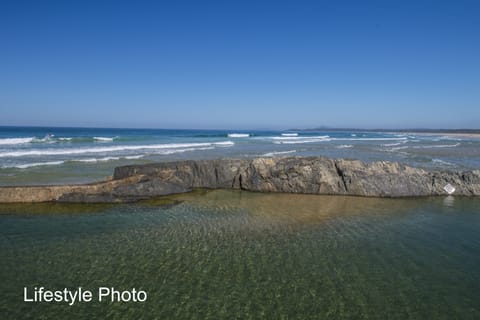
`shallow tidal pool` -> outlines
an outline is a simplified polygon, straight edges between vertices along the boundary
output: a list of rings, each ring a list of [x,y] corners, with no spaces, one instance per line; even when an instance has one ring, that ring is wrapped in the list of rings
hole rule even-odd
[[[202,191],[134,204],[104,205],[43,204],[39,205],[0,205],[0,277],[1,284],[0,319],[320,319],[480,319],[480,199],[466,198],[380,199],[351,197],[278,194],[265,194],[218,190]],[[24,288],[44,287],[50,290],[75,289],[79,287],[95,292],[100,287],[114,287],[119,290],[144,290],[148,295],[146,302],[80,302],[70,306],[66,303],[23,302]]]

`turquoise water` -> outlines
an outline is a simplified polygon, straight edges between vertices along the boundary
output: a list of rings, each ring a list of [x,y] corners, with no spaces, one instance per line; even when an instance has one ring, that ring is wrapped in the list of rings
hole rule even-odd
[[[97,318],[126,319],[456,319],[480,319],[480,200],[464,198],[382,199],[280,194],[260,194],[219,190],[182,195],[137,204],[115,205],[0,205],[0,271],[2,287],[0,319],[90,319]],[[149,296],[145,303],[80,303],[70,307],[64,304],[26,303],[22,301],[23,286],[43,286],[54,289],[83,287],[92,290],[104,286],[125,290],[133,288],[145,290]]]
[[[376,132],[334,131],[303,132],[287,131],[203,130],[120,129],[92,128],[56,128],[0,127],[0,185],[13,185],[75,183],[89,182],[104,179],[113,174],[114,167],[122,165],[179,160],[257,157],[262,156],[272,157],[283,156],[325,156],[333,158],[352,158],[367,161],[385,160],[396,161],[420,167],[440,169],[480,169],[480,139],[459,136]]]

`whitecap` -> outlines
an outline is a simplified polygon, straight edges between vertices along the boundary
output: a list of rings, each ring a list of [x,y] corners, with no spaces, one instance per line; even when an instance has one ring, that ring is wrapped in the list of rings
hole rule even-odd
[[[273,137],[272,139],[274,140],[273,143],[278,144],[302,144],[307,143],[324,142],[331,141],[330,137],[327,135],[325,136],[320,136],[300,137]]]
[[[234,142],[230,141],[224,141],[222,142],[200,143],[157,144],[151,145],[133,145],[113,146],[103,147],[81,148],[74,148],[34,150],[0,152],[0,157],[14,157],[31,156],[54,155],[88,154],[91,153],[101,153],[134,150],[151,150],[176,149],[198,147],[229,147],[234,145]]]
[[[442,165],[451,166],[455,166],[455,164],[439,159],[434,158],[433,160],[432,158],[432,162],[437,163]]]
[[[384,137],[386,138],[332,138],[332,140],[343,141],[391,141],[406,140],[409,138],[404,137],[390,138]]]
[[[460,143],[455,143],[457,144],[445,145],[427,145],[417,146],[413,146],[410,148],[419,149],[438,148],[451,148],[456,147],[460,145]]]
[[[31,141],[34,143],[53,143],[57,142],[57,139],[56,139],[54,134],[48,133],[42,138],[35,138]]]
[[[167,150],[154,153],[156,154],[167,155],[171,154],[180,153],[191,151],[210,150],[214,149],[216,148],[212,146],[210,147],[191,148],[179,149]]]
[[[407,149],[410,147],[408,146],[401,146],[399,147],[395,147],[388,149],[391,151],[395,151],[400,150]]]
[[[441,140],[448,140],[459,141],[464,140],[458,137],[451,136],[445,135],[447,136],[442,136],[438,138]]]
[[[326,139],[324,140],[305,140],[287,141],[274,141],[274,144],[298,144],[313,143],[320,142],[329,141],[331,140]]]
[[[244,133],[229,133],[227,136],[231,138],[241,138],[248,137],[251,135],[247,133],[246,134]]]
[[[117,156],[112,156],[100,158],[95,158],[79,159],[75,159],[69,161],[76,162],[85,162],[90,163],[99,162],[103,162],[115,160],[128,159],[139,159],[144,157],[146,155],[134,155],[132,156],[121,156],[115,157]]]
[[[45,166],[60,165],[64,163],[64,161],[49,161],[51,162],[46,162],[30,163],[18,165],[7,166],[3,166],[3,168],[17,168],[24,169],[32,167],[41,166]]]
[[[94,137],[92,138],[96,141],[105,142],[110,142],[114,140],[114,137]]]
[[[30,143],[36,138],[32,137],[28,137],[26,138],[4,138],[0,139],[0,145],[12,145],[21,144]]]
[[[263,154],[262,156],[270,157],[273,156],[287,154],[296,153],[296,150],[290,150],[288,151],[276,151]]]
[[[285,137],[294,137],[298,136],[298,133],[282,133],[281,135]]]
[[[340,145],[336,146],[336,148],[341,149],[346,148],[350,148],[354,146],[352,145]]]
[[[126,156],[123,158],[128,159],[139,159],[144,157],[146,155],[135,155],[133,156]]]
[[[324,136],[290,136],[292,137],[288,136],[277,137],[279,136],[274,137],[270,137],[270,139],[277,140],[291,140],[314,139],[326,139],[331,137],[327,135],[322,135]]]
[[[380,146],[388,147],[392,146],[396,146],[404,144],[408,142],[409,141],[405,140],[404,141],[393,143],[383,144]]]

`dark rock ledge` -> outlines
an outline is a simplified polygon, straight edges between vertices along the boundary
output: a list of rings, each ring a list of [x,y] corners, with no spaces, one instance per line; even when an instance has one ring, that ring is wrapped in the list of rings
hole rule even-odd
[[[334,160],[322,157],[283,157],[278,158],[230,159],[171,162],[117,167],[112,180],[82,185],[0,187],[0,202],[39,202],[52,201],[75,202],[128,202],[157,196],[188,192],[195,188],[220,189],[237,189],[261,192],[274,192],[316,194],[345,195],[376,197],[407,197],[448,195],[444,188],[449,183],[455,188],[453,195],[480,196],[480,170],[466,171],[432,171],[407,166],[397,163],[383,161],[368,163],[355,160]]]

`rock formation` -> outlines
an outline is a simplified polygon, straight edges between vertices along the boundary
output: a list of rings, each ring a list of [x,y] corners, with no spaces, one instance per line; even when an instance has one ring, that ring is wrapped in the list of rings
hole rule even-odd
[[[480,196],[480,170],[458,172],[448,171],[432,171],[384,161],[367,163],[356,160],[335,160],[322,157],[283,157],[279,158],[229,159],[170,162],[116,167],[112,180],[83,185],[23,187],[0,187],[0,202],[30,202],[53,201],[80,202],[116,202],[133,201],[157,196],[188,192],[195,188],[222,189],[238,189],[259,192],[276,192],[387,197],[427,196],[446,195],[445,185],[450,184],[455,187],[454,195],[469,196]]]

